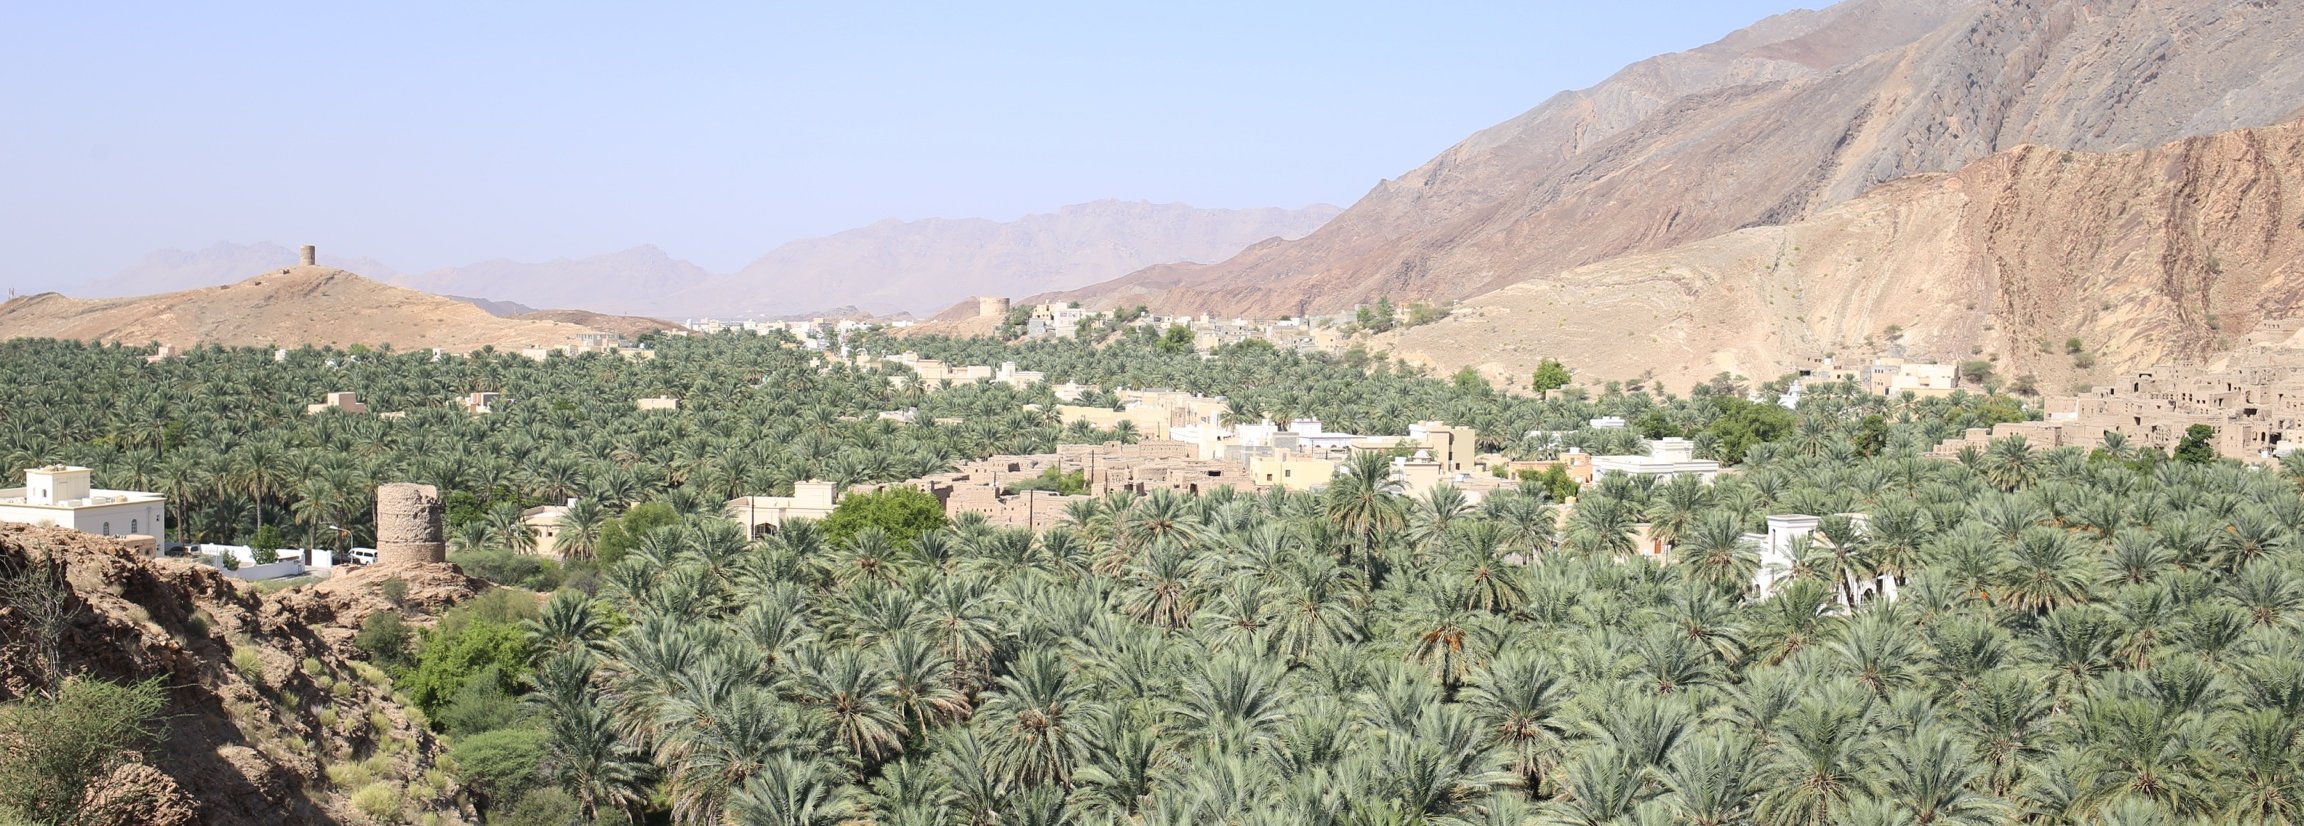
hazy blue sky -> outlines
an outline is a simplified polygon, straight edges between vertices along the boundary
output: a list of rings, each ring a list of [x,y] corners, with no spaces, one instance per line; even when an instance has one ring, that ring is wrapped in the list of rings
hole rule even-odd
[[[720,272],[734,269],[778,243],[893,217],[1010,217],[1104,197],[1231,207],[1350,203],[1380,179],[1407,171],[1465,136],[1648,55],[1698,46],[1777,11],[1822,4],[1813,0],[1670,0],[1442,2],[879,3],[850,1],[806,7],[777,3],[0,3],[0,284],[45,289],[117,270],[157,248],[268,240],[374,257],[408,271],[504,256],[526,260],[592,255],[649,242]]]

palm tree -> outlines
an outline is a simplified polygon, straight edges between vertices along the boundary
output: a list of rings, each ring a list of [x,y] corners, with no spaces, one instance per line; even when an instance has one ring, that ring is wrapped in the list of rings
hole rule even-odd
[[[1354,455],[1327,489],[1327,516],[1355,539],[1359,566],[1372,583],[1381,583],[1383,566],[1378,551],[1381,537],[1402,527],[1405,521],[1405,509],[1397,497],[1398,484],[1391,476],[1390,458],[1383,453],[1363,452]]]
[[[595,499],[581,498],[571,502],[559,516],[553,549],[567,560],[590,560],[597,551],[602,532],[610,516]]]
[[[1543,798],[1547,781],[1560,767],[1561,755],[1566,746],[1569,724],[1562,709],[1567,693],[1563,678],[1526,650],[1509,653],[1491,663],[1482,675],[1461,696],[1466,707],[1489,732],[1491,744],[1508,756],[1511,769],[1531,794]]]
[[[997,773],[1013,788],[1051,784],[1070,788],[1072,772],[1090,746],[1087,736],[1089,721],[1095,718],[1095,707],[1086,697],[1086,688],[1073,679],[1070,667],[1053,654],[1033,650],[1018,660],[1012,672],[998,679],[997,688],[985,698],[977,716],[987,723],[987,743]]]
[[[840,826],[851,822],[860,813],[841,773],[816,761],[798,759],[790,755],[776,755],[760,768],[727,803],[726,817],[735,822],[765,826]]]
[[[581,813],[589,821],[612,815],[626,822],[634,822],[636,809],[645,799],[647,763],[636,750],[625,744],[617,732],[612,715],[595,704],[581,701],[554,705],[545,716],[547,734],[542,767],[544,774],[577,801]]]
[[[1862,787],[1863,739],[1870,710],[1869,695],[1829,692],[1809,697],[1786,713],[1776,735],[1777,745],[1770,756],[1758,812],[1763,822],[1781,824],[1827,824],[1839,822],[1840,815]]]
[[[267,441],[251,441],[229,456],[229,481],[234,490],[248,494],[254,506],[256,529],[260,531],[264,525],[263,508],[265,500],[288,483],[290,458],[284,451]]]
[[[1678,563],[1688,568],[1692,577],[1722,591],[1742,592],[1752,582],[1759,567],[1757,548],[1746,536],[1738,519],[1731,514],[1713,513],[1696,522],[1676,550]]]
[[[876,766],[901,750],[906,728],[902,709],[893,703],[887,679],[854,649],[823,653],[809,650],[795,660],[793,696],[828,720],[834,740],[866,767]]]

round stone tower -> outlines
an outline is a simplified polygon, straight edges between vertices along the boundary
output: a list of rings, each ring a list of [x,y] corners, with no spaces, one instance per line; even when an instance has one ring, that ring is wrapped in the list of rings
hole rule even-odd
[[[377,563],[382,564],[399,562],[420,563],[446,562],[442,503],[435,486],[410,483],[393,483],[380,486],[377,491]]]
[[[1003,318],[1010,312],[1010,298],[1002,297],[978,297],[979,317],[990,317]]]
[[[303,266],[316,266],[316,245],[303,245],[300,249],[300,264]]]

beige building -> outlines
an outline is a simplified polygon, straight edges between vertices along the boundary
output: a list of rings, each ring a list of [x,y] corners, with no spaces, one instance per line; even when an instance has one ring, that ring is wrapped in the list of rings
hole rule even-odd
[[[1337,463],[1330,459],[1285,453],[1252,457],[1247,460],[1250,481],[1260,490],[1279,487],[1293,490],[1306,490],[1324,487],[1333,481],[1338,469]]]
[[[0,521],[54,526],[92,534],[115,537],[138,537],[140,547],[157,547],[141,541],[166,534],[164,497],[156,493],[91,488],[91,469],[76,466],[50,465],[25,471],[25,486],[0,490]]]
[[[368,407],[359,401],[355,392],[334,392],[326,395],[325,401],[307,406],[307,414],[317,414],[331,409],[349,413],[368,413]]]
[[[1921,396],[1947,395],[1958,389],[1957,366],[1935,363],[1909,362],[1901,358],[1883,357],[1876,360],[1866,371],[1866,388],[1872,395],[1899,396],[1906,392]]]
[[[1123,421],[1131,422],[1143,439],[1167,439],[1170,434],[1170,423],[1173,417],[1172,411],[1164,405],[1137,404],[1118,411],[1107,408],[1071,405],[1058,405],[1056,409],[1061,423],[1067,425],[1081,421],[1099,430],[1113,430]]]
[[[1164,489],[1195,495],[1226,487],[1245,489],[1252,487],[1247,469],[1239,463],[1197,460],[1191,444],[1153,439],[1139,444],[1059,445],[1057,454],[1001,455],[962,464],[952,472],[897,483],[857,486],[856,492],[872,492],[895,487],[911,487],[929,493],[943,503],[948,517],[977,512],[995,526],[1047,528],[1059,524],[1065,504],[1121,491],[1142,494]],[[1067,474],[1078,473],[1086,484],[1086,494],[1067,497],[1048,491],[1008,491],[1014,485],[1040,476],[1051,469]]]
[[[680,399],[672,397],[650,397],[637,399],[635,403],[638,410],[646,411],[655,410],[678,410],[680,405]]]
[[[564,556],[558,545],[562,529],[561,520],[569,508],[565,506],[548,505],[526,509],[522,515],[522,524],[529,529],[534,541],[533,550],[535,554],[559,558]]]
[[[839,494],[836,484],[827,481],[811,480],[794,483],[794,494],[788,497],[766,496],[746,496],[729,500],[725,506],[727,515],[748,526],[748,533],[755,538],[774,534],[785,521],[793,519],[821,520],[831,515],[836,507]]]

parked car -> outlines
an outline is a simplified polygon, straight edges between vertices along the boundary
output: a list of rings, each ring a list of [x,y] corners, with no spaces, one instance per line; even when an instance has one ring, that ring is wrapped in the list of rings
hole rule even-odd
[[[349,550],[350,560],[357,564],[374,564],[377,557],[377,550],[373,548],[356,547]]]

